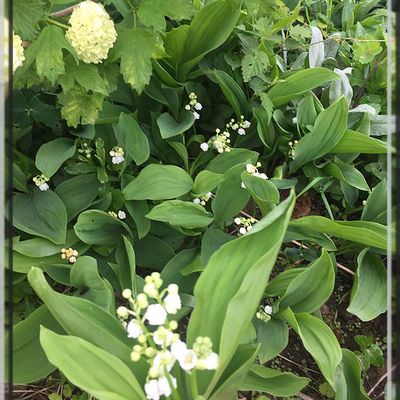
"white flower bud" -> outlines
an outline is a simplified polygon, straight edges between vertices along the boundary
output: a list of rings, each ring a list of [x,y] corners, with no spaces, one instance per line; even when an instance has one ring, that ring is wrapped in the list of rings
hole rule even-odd
[[[124,289],[122,292],[122,297],[126,299],[129,299],[132,295],[132,291],[129,289]]]
[[[159,400],[160,398],[160,394],[158,382],[156,379],[151,379],[151,380],[147,382],[144,386],[145,391],[147,399],[152,400]]]
[[[264,310],[267,315],[271,315],[273,312],[273,310],[271,306],[267,305],[264,307]]]
[[[141,334],[142,336],[143,331],[141,327],[135,319],[132,319],[128,324],[127,326],[128,338],[132,338],[137,339]]]
[[[247,230],[246,232],[246,228],[242,227],[239,229],[239,233],[242,235],[246,234]]]
[[[49,189],[49,185],[47,183],[43,183],[39,185],[39,189],[42,191],[47,191]]]
[[[120,306],[119,308],[118,306],[117,313],[118,317],[125,319],[126,318],[129,316],[128,309],[126,307],[122,306]]]
[[[201,150],[205,152],[208,151],[209,147],[209,145],[205,142],[201,144],[200,145]]]
[[[193,115],[195,120],[201,119],[200,118],[200,114],[195,111],[194,110]]]
[[[143,309],[147,308],[149,303],[148,302],[147,296],[143,293],[141,293],[137,296],[136,300],[138,305],[141,309]]]
[[[126,218],[126,214],[123,210],[119,210],[117,216],[118,214],[118,218],[122,220]]]
[[[194,106],[195,109],[199,111],[202,110],[202,106],[201,103],[197,102]]]
[[[200,204],[201,200],[199,198],[195,198],[194,200],[193,198],[193,203],[198,204]]]
[[[166,311],[170,314],[176,314],[178,310],[180,310],[182,306],[180,296],[177,294],[168,294],[164,299],[164,303]]]
[[[23,62],[25,61],[24,50],[22,44],[22,40],[20,36],[14,33],[13,36],[13,73],[18,67],[22,66]]]
[[[165,309],[159,304],[153,304],[148,307],[144,316],[144,318],[148,321],[150,325],[163,325],[165,322],[167,318],[167,313]]]
[[[241,218],[237,217],[234,219],[234,223],[238,225],[242,224],[241,223]]]

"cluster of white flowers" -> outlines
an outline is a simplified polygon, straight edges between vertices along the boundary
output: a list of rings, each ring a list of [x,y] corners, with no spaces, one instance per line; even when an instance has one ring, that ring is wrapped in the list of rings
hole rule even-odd
[[[116,146],[112,148],[112,149],[109,153],[109,154],[112,158],[112,163],[115,164],[119,164],[125,161],[124,154],[125,154],[123,148],[118,146]]]
[[[295,148],[298,143],[297,139],[296,141],[295,139],[294,144],[291,140],[288,144],[290,148],[289,151],[289,157],[293,159],[294,159],[295,155]]]
[[[129,301],[130,308],[123,306],[118,307],[117,314],[127,330],[128,337],[137,339],[138,344],[134,345],[131,355],[131,360],[137,363],[143,356],[150,366],[144,388],[148,400],[159,400],[161,396],[170,396],[177,386],[176,379],[171,375],[170,371],[176,363],[187,373],[194,374],[196,370],[212,370],[217,368],[219,359],[217,354],[213,352],[211,340],[207,337],[197,337],[192,349],[188,348],[185,342],[180,339],[180,335],[175,332],[179,324],[173,320],[169,321],[167,316],[176,314],[182,307],[178,286],[172,283],[165,289],[161,290],[162,280],[159,273],[153,273],[146,277],[143,292],[133,297],[131,290],[126,289],[122,292],[122,296]],[[152,333],[147,327],[149,325],[158,327]]]
[[[260,306],[259,311],[257,311],[256,316],[259,319],[265,322],[268,322],[271,318],[273,311],[272,307],[269,305],[265,305],[267,306],[261,307]]]
[[[251,217],[247,218],[243,217],[237,217],[234,219],[234,223],[239,227],[238,231],[238,235],[243,235],[250,231],[252,228],[252,227],[257,221],[255,218]]]
[[[25,60],[24,51],[22,43],[22,40],[20,36],[14,33],[13,34],[13,73],[18,67],[22,66],[22,65]]]
[[[205,142],[200,145],[201,150],[205,152],[209,150],[210,147],[213,148],[219,152],[217,153],[229,152],[231,151],[230,144],[230,134],[227,130],[221,133],[220,129],[217,128],[215,131],[217,133],[207,142]]]
[[[185,110],[190,111],[192,112],[195,119],[200,119],[200,115],[197,111],[203,110],[202,109],[202,105],[197,100],[197,96],[195,93],[191,92],[189,95],[189,103],[185,106]]]
[[[126,218],[126,214],[123,210],[119,210],[117,213],[112,211],[109,211],[108,214],[109,214],[115,218],[121,219],[122,220]]]
[[[89,144],[83,141],[81,143],[81,147],[82,148],[78,149],[78,153],[82,154],[82,155],[84,158],[89,159],[91,158],[91,154],[93,150]]]
[[[89,0],[80,3],[75,7],[69,20],[70,26],[66,33],[66,37],[76,51],[80,59],[86,63],[98,63],[107,58],[110,49],[116,40],[117,34],[112,20],[102,5]]]
[[[225,125],[228,130],[230,128],[235,131],[237,130],[237,133],[242,136],[246,134],[245,128],[246,129],[250,128],[251,124],[249,121],[245,120],[243,115],[242,114],[239,121],[235,121],[234,119],[231,119],[229,123]]]
[[[200,144],[201,150],[205,152],[212,148],[218,151],[218,153],[229,152],[231,151],[230,142],[232,141],[230,140],[231,134],[230,129],[237,132],[240,135],[245,135],[246,133],[245,129],[249,128],[252,124],[250,122],[244,119],[244,116],[240,116],[240,121],[236,121],[232,118],[229,123],[227,123],[223,132],[218,128],[215,130],[216,134],[210,138],[208,142],[204,142]]]
[[[46,183],[50,180],[42,174],[34,177],[33,176],[33,181],[38,188],[42,191],[46,191],[49,189],[49,185]]]
[[[213,195],[213,193],[211,192],[206,193],[206,194],[199,197],[197,197],[193,199],[193,203],[203,205],[201,206],[205,206],[208,201]]]
[[[63,260],[67,259],[71,264],[75,263],[79,254],[78,251],[71,248],[65,249],[66,248],[62,248],[61,251],[61,257]]]

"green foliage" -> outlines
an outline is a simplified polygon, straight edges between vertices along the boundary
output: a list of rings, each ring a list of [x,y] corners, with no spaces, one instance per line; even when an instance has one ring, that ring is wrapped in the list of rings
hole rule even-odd
[[[360,351],[355,353],[340,347],[338,339],[362,332],[387,310],[385,254],[388,241],[386,155],[387,87],[386,15],[381,1],[316,2],[241,0],[107,0],[91,4],[105,8],[118,34],[104,61],[92,65],[82,61],[66,37],[70,11],[57,13],[79,1],[55,0],[14,1],[14,29],[24,42],[24,63],[14,71],[13,114],[13,258],[14,302],[19,313],[14,330],[14,383],[34,383],[59,369],[65,377],[58,382],[65,398],[87,400],[89,395],[101,399],[145,399],[149,367],[143,356],[134,363],[133,347],[144,339],[128,338],[121,314],[131,301],[126,298],[129,288],[134,296],[144,291],[144,276],[158,270],[163,281],[162,291],[177,283],[183,307],[167,317],[180,323],[177,330],[191,348],[198,336],[209,336],[220,360],[216,369],[179,374],[177,361],[170,372],[178,381],[172,400],[236,400],[239,389],[259,398],[296,396],[300,391],[312,397],[317,386],[322,396],[344,400],[368,399],[361,380],[370,367],[384,365],[385,347],[371,337],[355,335]],[[346,310],[359,319],[356,332],[332,326],[332,314],[340,286],[352,287],[351,296],[340,298]],[[307,367],[318,368],[322,375],[312,373],[312,383],[297,366],[293,373],[277,360],[286,347],[293,362]],[[318,26],[324,43],[315,43],[315,30]],[[99,42],[84,37],[95,49]],[[85,392],[80,396],[72,384]]]

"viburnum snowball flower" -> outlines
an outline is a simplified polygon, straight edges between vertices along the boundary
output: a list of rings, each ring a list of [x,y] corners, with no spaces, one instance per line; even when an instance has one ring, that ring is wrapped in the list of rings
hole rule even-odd
[[[66,33],[66,37],[76,51],[80,59],[86,63],[98,63],[107,58],[110,49],[116,40],[117,34],[112,21],[102,5],[89,0],[80,3],[74,8],[69,22],[71,26]]]
[[[25,59],[23,46],[22,45],[22,40],[20,36],[14,33],[13,36],[13,73],[18,67],[22,66],[23,63]]]

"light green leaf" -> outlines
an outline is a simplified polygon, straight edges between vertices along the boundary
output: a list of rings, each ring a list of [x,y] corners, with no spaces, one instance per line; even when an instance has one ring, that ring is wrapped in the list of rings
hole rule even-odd
[[[272,121],[271,123],[272,114],[272,110],[267,111],[260,107],[256,107],[258,108],[253,108],[253,115],[257,121],[257,132],[259,137],[262,142],[267,148],[271,149],[274,144],[275,138],[275,131]]]
[[[278,81],[268,92],[268,94],[275,106],[278,107],[303,94],[319,86],[321,86],[338,78],[337,74],[330,70],[321,67],[317,67],[299,71],[294,73],[282,81]]]
[[[76,149],[75,141],[71,139],[67,138],[57,138],[40,146],[36,154],[35,164],[38,169],[48,178],[52,177],[58,170],[65,161],[74,156]]]
[[[196,177],[194,183],[192,191],[194,196],[200,196],[212,191],[221,183],[224,178],[224,174],[220,174],[210,171],[206,170],[202,170]]]
[[[137,294],[136,275],[136,256],[132,244],[126,236],[122,236],[123,241],[120,241],[116,250],[115,257],[119,267],[119,276],[118,276],[121,286],[123,289],[127,288],[132,290],[134,294]]]
[[[369,321],[374,319],[383,313],[387,311],[387,272],[385,267],[379,256],[365,248],[358,256],[357,261],[358,267],[351,295],[350,304],[346,311],[358,316],[362,321]]]
[[[305,164],[322,156],[330,152],[343,136],[347,126],[348,106],[344,98],[342,97],[325,110],[320,113],[316,119],[314,127],[311,132],[310,132],[300,139],[295,148],[295,154],[293,162],[290,165],[291,172],[295,172],[299,168]]]
[[[76,235],[85,243],[95,245],[108,245],[117,244],[121,236],[128,233],[132,238],[132,234],[128,226],[122,221],[101,210],[87,210],[80,214],[74,227]]]
[[[45,7],[45,3],[40,0],[14,0],[12,9],[13,15],[13,28],[16,33],[24,40],[33,40],[37,35],[40,29],[38,22],[43,19],[46,13]]]
[[[195,120],[193,114],[193,113],[186,111],[182,113],[181,119],[178,123],[170,114],[166,113],[161,114],[157,119],[157,124],[159,128],[162,139],[167,139],[176,136],[185,132],[193,126]]]
[[[83,88],[79,86],[75,86],[66,92],[60,93],[58,97],[61,105],[62,105],[61,112],[62,117],[66,120],[68,125],[75,128],[80,124],[95,124],[99,114],[99,112],[102,108],[104,99],[104,95],[97,93],[90,94]]]
[[[310,381],[309,379],[301,377],[289,372],[283,372],[255,364],[251,368],[244,381],[240,386],[240,389],[244,391],[250,391],[265,392],[280,397],[292,396],[295,395],[303,389]]]
[[[220,364],[207,391],[211,391],[228,364],[236,350],[242,336],[250,323],[262,297],[271,270],[273,266],[281,244],[294,203],[293,193],[286,201],[282,203],[257,224],[253,228],[248,234],[225,244],[212,255],[205,269],[197,282],[194,292],[196,299],[196,304],[190,319],[188,331],[188,344],[192,344],[197,336],[209,336],[216,351],[220,356]],[[206,376],[201,383],[201,390],[204,390],[210,380]]]
[[[335,267],[332,259],[327,252],[323,249],[321,256],[315,260],[301,273],[296,275],[290,282],[285,293],[280,300],[279,307],[282,308],[290,307],[293,312],[307,312],[311,313],[319,309],[330,296],[333,290],[335,283]]]
[[[96,258],[86,256],[80,256],[72,266],[70,272],[70,279],[71,285],[79,289],[81,293],[80,297],[84,298],[92,302],[114,316],[115,310],[114,292],[108,281],[100,277],[98,270]]]
[[[26,72],[34,61],[36,64],[36,71],[40,79],[46,78],[54,85],[59,76],[65,73],[65,67],[63,57],[63,49],[68,50],[73,56],[75,52],[65,38],[63,29],[54,25],[48,25],[42,29],[39,35],[25,51],[25,61],[19,72],[21,73]],[[38,3],[35,1],[34,9]],[[20,0],[21,2],[25,2],[25,0]],[[31,13],[28,10],[28,15]]]
[[[34,311],[26,318],[13,326],[12,332],[13,350],[12,356],[13,374],[13,384],[26,384],[35,382],[46,377],[54,371],[55,367],[50,364],[39,342],[39,330],[41,325],[60,333],[64,332],[63,330],[48,310],[46,306],[43,305]],[[9,333],[5,337],[5,346],[8,350]],[[5,367],[5,380],[7,383],[9,369]],[[5,352],[6,358],[5,365],[8,365],[8,351]]]
[[[361,244],[386,250],[387,246],[387,228],[380,224],[372,222],[360,221],[333,221],[328,218],[317,216],[309,216],[300,218],[291,222],[291,226],[296,227],[311,229],[310,230],[334,236]]]
[[[172,200],[168,201],[165,201],[153,208],[146,216],[149,219],[168,223],[175,226],[179,226],[183,228],[192,229],[206,227],[212,223],[213,217],[200,205],[185,201],[177,200]]]
[[[140,20],[144,25],[152,27],[156,30],[160,31],[165,30],[166,26],[165,16],[173,20],[178,20],[187,19],[191,17],[193,13],[193,6],[191,0],[169,0],[167,3],[163,0],[141,0],[138,11],[138,16]]]
[[[177,198],[189,192],[192,188],[193,182],[190,176],[182,169],[176,166],[170,165],[164,165],[152,164],[147,166],[141,171],[137,177],[124,188],[123,192],[127,200],[160,200]]]
[[[114,126],[115,135],[119,145],[123,147],[127,153],[134,161],[138,165],[140,165],[147,161],[150,156],[150,149],[147,137],[136,120],[131,116],[121,112],[119,119],[118,124]]]
[[[16,228],[33,235],[37,235],[45,238],[57,244],[62,244],[66,241],[67,214],[64,205],[58,196],[52,190],[44,191],[34,190],[33,194],[16,194],[13,198],[13,224]]]
[[[345,182],[350,185],[360,190],[367,191],[371,191],[364,177],[364,175],[353,166],[344,162],[340,158],[336,157],[332,161],[327,164],[323,169],[324,172],[331,176],[335,177],[341,181]]]
[[[136,378],[125,364],[115,356],[95,346],[89,342],[80,338],[72,336],[62,336],[42,327],[40,333],[40,342],[45,352],[51,363],[63,372],[69,381],[100,400],[119,400],[136,399],[145,400],[146,398]]]
[[[242,73],[244,82],[250,82],[251,78],[256,77],[263,76],[268,69],[270,63],[268,55],[265,51],[260,50],[245,55],[242,60]]]
[[[152,68],[151,59],[157,59],[162,57],[164,53],[163,45],[160,37],[155,32],[138,29],[135,30],[123,28],[118,31],[118,37],[111,54],[110,58],[115,60],[120,59],[120,68],[125,81],[131,85],[139,94],[143,91],[144,87],[149,83],[152,72]]]
[[[362,154],[386,154],[388,150],[385,143],[377,139],[373,138],[361,133],[347,129],[342,137],[338,143],[332,148],[330,152],[335,153],[348,153],[352,154],[356,151]]]
[[[365,205],[364,205],[361,217],[361,220],[369,221],[373,221],[382,224],[387,224],[387,184],[386,179],[384,179],[374,187],[367,200]]]
[[[337,367],[341,361],[342,355],[339,343],[337,339],[329,327],[321,320],[307,313],[294,314],[289,308],[282,315],[297,333],[300,337],[306,350],[312,355],[323,375],[330,385],[333,386],[335,376],[335,372]]]

